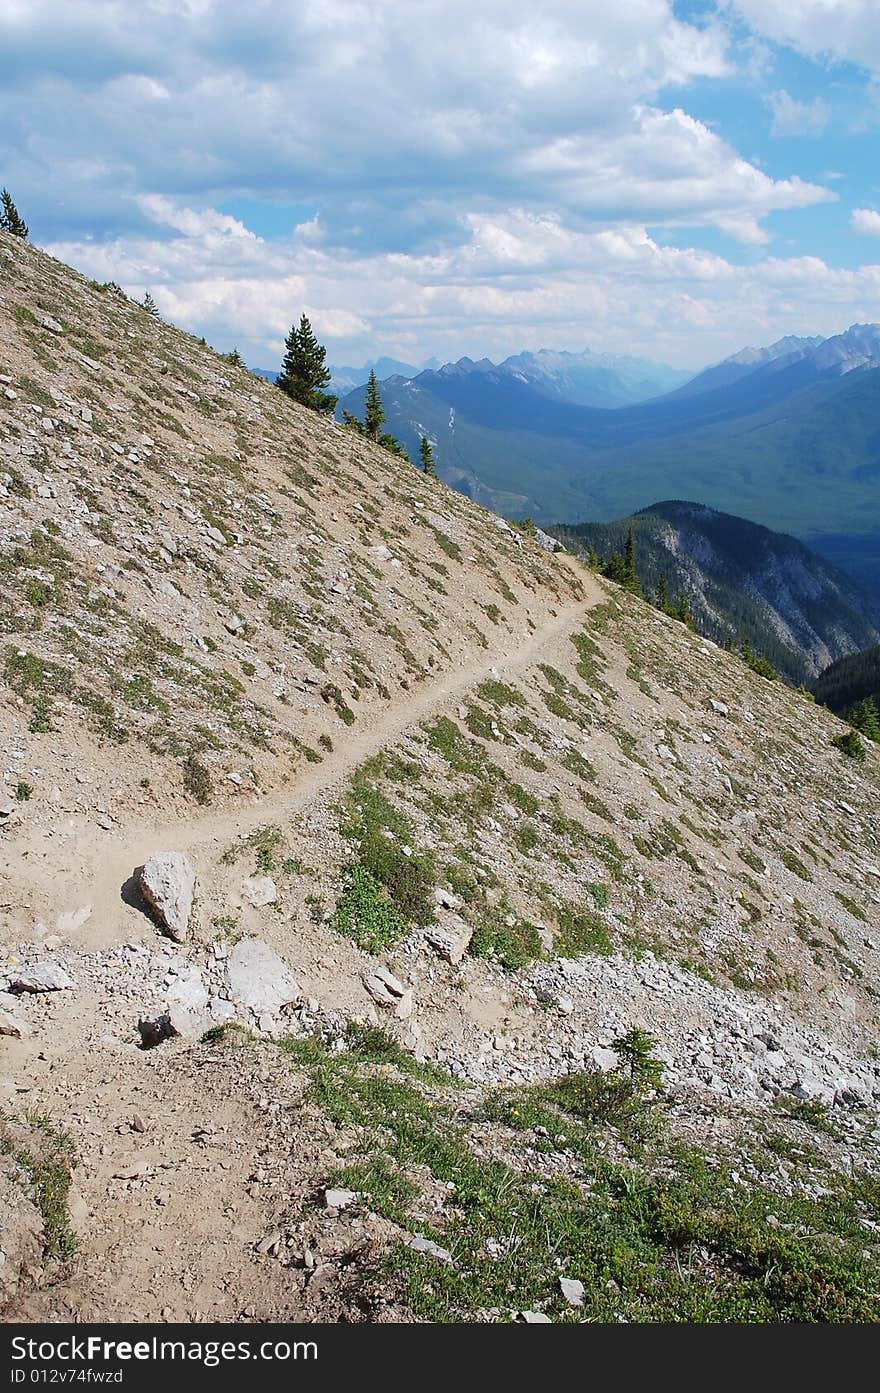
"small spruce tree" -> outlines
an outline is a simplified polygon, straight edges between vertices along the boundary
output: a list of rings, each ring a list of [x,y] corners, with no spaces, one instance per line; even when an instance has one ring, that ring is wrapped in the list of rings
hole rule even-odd
[[[873,741],[880,741],[880,715],[873,697],[869,695],[852,707],[846,717],[852,727],[860,733]]]
[[[286,350],[281,372],[276,380],[276,386],[304,406],[322,413],[331,413],[337,404],[337,396],[324,390],[332,377],[325,363],[326,349],[318,343],[307,316],[302,314],[299,327],[293,325],[285,341]]]
[[[420,440],[419,461],[419,465],[423,473],[432,477],[437,477],[436,469],[436,465],[431,444],[426,436],[422,435]]]
[[[28,238],[28,226],[21,217],[8,190],[4,187],[0,192],[0,229],[25,240]]]
[[[158,307],[148,288],[141,303],[142,308],[149,314],[154,317],[159,317],[159,311]]]
[[[378,442],[380,438],[381,427],[385,420],[385,414],[374,369],[371,370],[367,386],[365,406],[365,413],[364,430],[368,438]]]
[[[641,585],[636,565],[634,536],[632,527],[629,527],[627,535],[623,562],[624,577],[623,584],[633,593],[641,595]]]

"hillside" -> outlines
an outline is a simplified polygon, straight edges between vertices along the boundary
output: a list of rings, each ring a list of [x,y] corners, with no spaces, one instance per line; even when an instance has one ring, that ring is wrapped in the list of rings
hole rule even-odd
[[[817,700],[839,714],[868,697],[880,700],[880,644],[839,659],[826,667],[811,685]]]
[[[457,373],[424,372],[411,381],[393,378],[381,386],[390,431],[415,451],[421,432],[433,439],[442,478],[478,501],[509,516],[529,516],[541,524],[589,517],[604,521],[640,510],[662,497],[690,498],[809,541],[816,534],[822,551],[846,570],[851,537],[862,551],[880,531],[880,495],[875,487],[877,434],[880,429],[880,333],[875,326],[856,326],[830,340],[799,340],[800,348],[765,358],[751,350],[751,361],[710,370],[684,387],[651,401],[605,410],[547,396],[533,382],[493,371]],[[345,399],[345,409],[362,412],[362,391]]]
[[[858,589],[847,576],[794,539],[692,502],[666,501],[610,524],[592,523],[550,529],[568,548],[586,556],[592,546],[603,558],[623,551],[629,529],[634,534],[638,572],[647,598],[655,597],[664,579],[671,600],[686,596],[697,631],[725,646],[739,649],[745,641],[764,654],[788,681],[797,684],[813,678],[836,659],[873,645],[880,636],[880,604]]]
[[[24,243],[0,235],[0,744],[7,801],[0,806],[0,1226],[0,1301],[6,1320],[147,1321],[858,1321],[877,1320],[880,877],[878,752],[859,765],[830,744],[844,728],[828,711],[752,673],[737,659],[357,436],[302,410],[270,385]]]

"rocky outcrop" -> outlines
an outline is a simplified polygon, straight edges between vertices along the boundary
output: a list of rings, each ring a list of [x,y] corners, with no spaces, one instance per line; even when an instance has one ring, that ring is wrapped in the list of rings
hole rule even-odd
[[[140,870],[138,880],[140,891],[153,910],[160,924],[170,937],[178,942],[183,942],[187,937],[196,884],[196,872],[188,856],[180,851],[166,851],[151,856]]]

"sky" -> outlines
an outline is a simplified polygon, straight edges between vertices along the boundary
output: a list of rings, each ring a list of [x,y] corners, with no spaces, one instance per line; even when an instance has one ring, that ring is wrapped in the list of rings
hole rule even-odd
[[[0,0],[0,172],[36,244],[100,281],[114,280],[139,299],[149,289],[163,316],[224,351],[236,345],[252,367],[278,367],[289,327],[306,313],[333,364],[356,364],[386,355],[417,364],[546,348],[632,354],[692,369],[790,333],[834,335],[852,323],[880,320],[880,20],[877,0],[385,0]]]

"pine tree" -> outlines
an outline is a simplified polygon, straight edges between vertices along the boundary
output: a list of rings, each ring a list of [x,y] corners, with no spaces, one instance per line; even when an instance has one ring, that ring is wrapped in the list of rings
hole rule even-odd
[[[412,463],[405,447],[391,434],[383,432],[379,437],[378,443],[389,452],[401,458],[409,463]]]
[[[318,343],[307,316],[303,314],[298,328],[293,325],[285,341],[286,352],[280,373],[276,380],[276,386],[301,404],[318,412],[329,413],[334,410],[337,400],[336,396],[323,390],[332,377],[325,363],[326,349]]]
[[[0,229],[25,240],[28,238],[28,226],[20,216],[8,190],[4,187],[0,192]]]
[[[634,535],[632,527],[629,527],[627,535],[623,563],[623,584],[631,593],[642,596],[642,588],[636,565]]]
[[[245,366],[244,360],[236,347],[233,347],[230,351],[221,355],[224,360],[234,366]]]
[[[436,472],[436,465],[431,444],[426,436],[422,435],[420,440],[419,463],[422,472],[432,477],[437,477]]]
[[[380,429],[385,420],[385,415],[374,370],[371,370],[367,386],[365,408],[365,420],[364,424],[365,434],[371,439],[378,442],[380,435]]]
[[[852,707],[846,718],[854,729],[873,741],[880,741],[880,713],[872,696],[868,696]]]
[[[682,594],[676,613],[676,617],[683,623],[689,627],[693,627],[693,616],[686,595]]]
[[[655,605],[664,613],[668,613],[669,609],[669,605],[668,584],[666,574],[662,573],[658,581]]]
[[[159,317],[159,310],[157,305],[149,290],[147,290],[141,303],[142,308],[149,314],[154,317]]]

